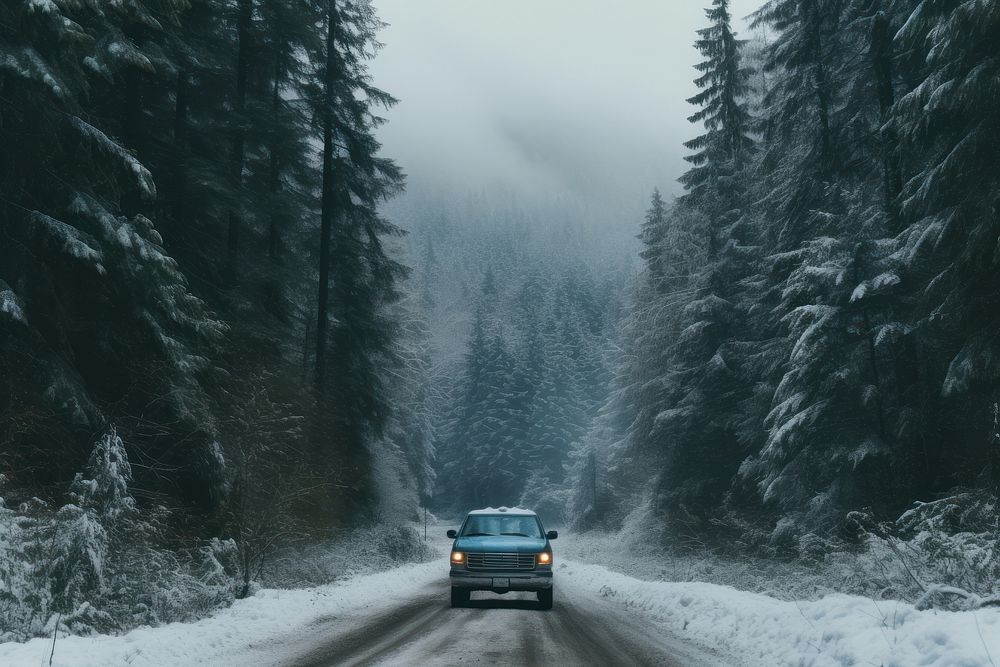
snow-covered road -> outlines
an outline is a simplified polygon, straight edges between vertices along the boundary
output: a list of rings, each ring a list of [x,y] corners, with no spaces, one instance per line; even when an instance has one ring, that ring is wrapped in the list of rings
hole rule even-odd
[[[714,653],[657,626],[644,617],[577,584],[570,564],[558,579],[556,604],[552,611],[541,611],[533,594],[512,593],[502,596],[475,592],[470,608],[455,609],[449,608],[447,580],[439,576],[416,595],[400,602],[398,608],[355,619],[349,627],[335,618],[309,627],[310,646],[284,664],[290,667],[319,667],[346,665],[624,665],[692,666],[728,664]]]
[[[475,592],[470,608],[450,609],[446,560],[436,561],[353,578],[310,590],[266,590],[196,623],[137,629],[121,636],[59,637],[55,647],[53,667],[110,667],[116,665],[159,667],[198,665],[246,667],[269,667],[363,665],[627,665],[700,666],[736,664],[697,644],[600,588],[603,579],[614,574],[595,566],[563,562],[557,565],[555,608],[550,611],[540,611],[533,594],[513,593],[502,596]],[[47,666],[52,640],[36,639],[24,644],[0,644],[0,665],[14,667]]]
[[[838,667],[869,664],[890,667],[996,667],[1000,652],[1000,608],[961,612],[921,611],[904,602],[832,594],[817,600],[789,601],[701,582],[645,581],[592,564],[557,559],[555,609],[539,611],[532,596],[476,594],[471,608],[451,609],[448,602],[447,563],[443,556],[436,561],[351,577],[317,588],[298,590],[264,590],[198,622],[137,629],[120,636],[60,637],[56,643],[52,667],[163,667],[205,665],[216,667],[310,667],[324,665],[633,665]],[[0,645],[0,667],[42,667],[48,664],[52,638]]]

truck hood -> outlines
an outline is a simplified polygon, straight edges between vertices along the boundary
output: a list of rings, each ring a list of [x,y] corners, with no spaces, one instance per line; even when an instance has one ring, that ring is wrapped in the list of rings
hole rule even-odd
[[[453,550],[462,552],[483,553],[536,553],[545,549],[547,540],[543,538],[528,538],[513,536],[480,536],[476,537],[458,537],[453,544]]]

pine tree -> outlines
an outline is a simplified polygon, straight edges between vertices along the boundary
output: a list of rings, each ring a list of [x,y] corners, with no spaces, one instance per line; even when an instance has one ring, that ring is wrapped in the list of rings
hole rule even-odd
[[[101,595],[107,588],[105,572],[109,553],[127,530],[128,522],[135,519],[135,502],[129,491],[132,473],[124,444],[114,428],[110,428],[95,444],[84,473],[77,474],[70,488],[70,496],[73,502],[60,509],[56,526],[54,557],[48,566],[54,589],[54,608],[64,614],[87,614],[87,602]]]
[[[222,460],[238,447],[231,422],[250,396],[245,377],[263,377],[302,414],[316,398],[297,381],[310,356],[301,347],[337,351],[324,407],[307,437],[326,446],[325,412],[339,424],[335,440],[354,451],[343,469],[364,469],[366,449],[390,417],[386,374],[399,367],[397,283],[406,273],[386,239],[401,232],[378,214],[377,205],[402,185],[398,167],[381,157],[372,131],[382,122],[376,111],[393,100],[373,85],[367,70],[381,25],[367,2],[241,0],[230,5],[209,0],[116,3],[18,2],[0,8],[0,81],[6,105],[0,110],[2,233],[11,243],[0,246],[1,337],[13,354],[0,359],[4,388],[0,411],[24,421],[12,450],[26,453],[36,446],[58,455],[58,465],[24,468],[27,487],[67,481],[87,456],[90,434],[113,420],[135,450],[173,472],[141,467],[142,484],[211,506],[225,489]],[[315,312],[316,215],[323,197],[312,154],[328,117],[336,177],[328,191],[328,282],[327,309],[335,327],[322,333],[326,345],[313,347]],[[333,10],[335,38],[326,68],[326,16]],[[321,94],[327,72],[332,82],[329,98]],[[335,441],[330,461],[342,454]]]
[[[477,308],[463,360],[461,374],[461,383],[456,395],[455,405],[446,446],[439,459],[442,472],[439,476],[444,493],[437,494],[457,510],[472,503],[471,486],[468,482],[468,465],[475,450],[485,445],[472,440],[470,436],[479,411],[487,402],[489,393],[485,378],[487,345],[484,316],[481,309]]]
[[[98,12],[91,4],[51,3],[6,3],[0,11],[0,33],[4,42],[0,79],[5,101],[0,132],[3,200],[0,204],[0,225],[7,241],[0,246],[0,277],[14,295],[20,316],[0,327],[4,341],[3,394],[17,412],[50,414],[47,425],[32,433],[30,446],[58,455],[57,464],[35,470],[40,482],[65,479],[87,449],[90,432],[102,428],[107,416],[101,406],[117,405],[137,415],[154,400],[145,417],[185,433],[184,445],[167,449],[162,442],[149,444],[151,453],[158,446],[170,451],[164,463],[178,467],[188,497],[207,500],[220,491],[221,465],[206,415],[204,390],[197,373],[207,366],[206,345],[219,340],[225,328],[189,290],[184,274],[166,250],[151,217],[157,191],[151,172],[90,113],[93,96],[107,80],[134,75],[136,68],[154,68],[155,55],[147,56],[134,41],[116,41],[126,28],[119,11]],[[136,3],[128,13],[128,21],[155,22],[144,4]],[[30,445],[15,442],[14,450]]]
[[[397,306],[398,312],[393,319],[402,323],[403,330],[396,342],[399,365],[391,371],[395,378],[391,385],[392,416],[387,431],[387,436],[407,463],[417,491],[417,500],[426,507],[434,495],[436,444],[439,438],[438,428],[433,418],[433,407],[440,397],[435,395],[435,385],[429,381],[433,374],[432,353],[427,322],[421,310],[413,306],[417,298],[412,295]]]
[[[520,495],[524,482],[522,468],[526,462],[519,457],[521,443],[517,435],[508,429],[509,424],[517,421],[521,386],[516,383],[514,361],[499,336],[494,336],[487,342],[485,362],[481,379],[484,399],[475,411],[470,429],[465,435],[473,445],[473,455],[470,460],[470,472],[472,479],[476,506],[513,506]]]
[[[891,112],[890,127],[899,137],[905,165],[912,171],[903,188],[901,211],[904,227],[897,252],[907,293],[917,300],[915,323],[919,335],[922,367],[931,394],[944,392],[943,410],[928,420],[949,445],[946,449],[931,442],[913,456],[925,458],[929,474],[922,479],[924,488],[940,488],[950,482],[941,471],[963,469],[965,459],[981,469],[989,459],[991,410],[997,399],[998,363],[996,336],[997,259],[995,251],[1000,233],[1000,180],[993,165],[1000,143],[997,119],[998,67],[995,34],[1000,24],[1000,8],[989,2],[929,0],[918,4],[905,18],[897,38],[901,52],[925,55],[908,75],[915,85],[898,99]]]
[[[719,250],[719,227],[739,204],[743,183],[740,177],[754,148],[754,143],[749,134],[751,123],[745,100],[750,72],[742,64],[740,53],[743,44],[732,31],[728,0],[713,0],[713,6],[705,11],[711,25],[698,31],[699,38],[694,45],[706,59],[695,67],[702,75],[694,81],[701,91],[687,101],[700,109],[687,120],[693,123],[703,123],[707,132],[684,144],[695,153],[684,158],[693,165],[680,179],[688,193],[680,201],[699,208],[708,216],[706,245],[709,261],[715,260]]]
[[[996,394],[995,250],[1000,236],[1000,199],[991,160],[1000,146],[995,119],[998,75],[994,39],[1000,20],[995,3],[923,0],[771,0],[756,15],[756,25],[768,27],[768,43],[758,45],[764,65],[754,112],[758,117],[741,177],[731,178],[730,163],[708,148],[725,144],[716,125],[688,146],[699,152],[683,182],[689,191],[669,210],[656,197],[641,235],[646,270],[637,283],[605,426],[618,423],[625,438],[604,437],[610,456],[606,487],[619,512],[630,507],[655,475],[659,503],[676,538],[695,533],[700,542],[732,537],[800,553],[839,525],[847,511],[865,506],[881,517],[893,517],[910,501],[962,484],[997,487],[994,421]],[[705,91],[691,101],[712,105],[723,69],[714,58],[728,49],[710,43],[727,32],[717,26],[701,35]],[[716,3],[708,16],[723,17],[726,3]],[[583,455],[574,461],[574,476],[584,475]],[[653,471],[639,468],[655,459]]]
[[[898,228],[897,192],[898,158],[894,131],[883,127],[895,86],[891,45],[885,43],[888,19],[874,3],[847,3],[841,10],[846,29],[824,57],[824,72],[842,85],[839,106],[828,108],[830,121],[842,140],[837,147],[839,165],[831,169],[821,152],[812,155],[808,168],[826,180],[826,190],[799,236],[800,245],[772,258],[775,312],[781,319],[762,326],[773,333],[785,359],[769,383],[775,390],[766,412],[757,413],[767,427],[767,438],[760,446],[760,455],[741,467],[744,475],[758,475],[765,502],[774,502],[786,513],[773,536],[787,545],[802,533],[834,524],[846,508],[866,506],[887,512],[893,510],[892,500],[911,485],[911,448],[922,435],[906,402],[917,398],[906,379],[915,360],[906,338],[913,329],[907,323],[908,307],[900,294],[900,271],[889,235]],[[855,67],[850,54],[868,51],[868,67]]]
[[[654,188],[648,209],[638,237],[644,246],[639,255],[646,263],[652,282],[663,290],[670,288],[663,281],[666,270],[664,266],[668,249],[665,245],[668,231],[667,208],[658,188]]]
[[[785,545],[801,533],[833,525],[848,507],[873,506],[898,492],[897,481],[886,466],[891,454],[891,428],[882,396],[884,380],[880,376],[878,352],[869,337],[875,334],[867,310],[898,283],[898,276],[887,272],[870,281],[858,281],[867,258],[857,252],[855,243],[850,239],[819,238],[802,248],[800,263],[786,282],[781,308],[794,344],[764,423],[769,436],[759,456],[744,463],[742,474],[759,476],[764,502],[774,502],[785,513],[772,538]]]
[[[325,3],[327,36],[322,46],[321,88],[312,90],[312,102],[323,131],[323,176],[319,258],[319,283],[315,375],[317,384],[329,401],[329,411],[338,433],[334,438],[357,452],[368,436],[379,433],[389,412],[381,370],[394,354],[395,329],[386,309],[399,298],[396,282],[405,276],[408,270],[391,257],[383,244],[386,237],[402,235],[402,231],[379,214],[378,203],[402,189],[402,173],[392,161],[378,156],[380,146],[373,133],[384,120],[375,114],[378,108],[391,106],[396,100],[370,83],[366,62],[377,47],[376,34],[381,25],[368,0],[330,0]]]
[[[670,338],[671,359],[660,369],[658,381],[662,393],[646,437],[658,443],[664,470],[658,482],[659,501],[675,529],[703,531],[722,506],[727,488],[741,457],[736,434],[738,408],[746,393],[740,382],[740,361],[736,342],[744,333],[738,299],[740,282],[746,272],[740,225],[744,194],[745,170],[754,151],[754,143],[749,134],[750,118],[745,101],[750,73],[742,65],[740,50],[742,44],[732,33],[727,1],[719,0],[706,13],[713,25],[700,31],[696,46],[707,59],[696,67],[703,74],[694,82],[703,90],[688,101],[700,107],[688,120],[705,124],[707,132],[684,145],[698,152],[686,158],[695,165],[680,179],[688,192],[678,200],[678,208],[693,211],[686,219],[703,223],[705,231],[700,243],[706,262],[690,282],[691,290],[680,295],[681,310],[676,322],[679,332]],[[660,299],[665,303],[677,297],[665,296]]]
[[[512,363],[498,336],[487,337],[481,312],[477,312],[476,321],[466,355],[466,365],[459,414],[452,433],[450,464],[445,467],[444,480],[452,486],[457,507],[512,504],[511,499],[504,497],[505,490],[516,481],[510,439],[503,421],[509,416],[507,403]]]
[[[250,67],[251,36],[254,7],[254,0],[237,0],[236,44],[235,74],[234,79],[235,87],[231,105],[231,123],[230,174],[233,190],[236,195],[228,215],[227,248],[229,255],[231,279],[235,279],[238,270],[237,257],[239,250],[242,224],[243,174],[246,152],[246,120],[244,116],[246,110]]]
[[[572,329],[572,323],[565,318],[561,321],[549,321],[539,342],[543,357],[540,372],[534,388],[535,393],[530,412],[530,427],[526,439],[526,454],[536,475],[534,483],[552,486],[562,484],[566,473],[565,468],[574,445],[578,444],[588,425],[586,391],[589,387],[583,370],[573,354],[584,342]]]
[[[765,71],[773,75],[773,84],[764,97],[764,117],[760,120],[766,148],[763,162],[768,178],[763,205],[778,214],[768,233],[768,239],[777,249],[794,249],[802,241],[822,233],[826,215],[836,204],[836,190],[830,191],[826,186],[828,180],[845,162],[840,153],[839,129],[833,117],[838,101],[838,84],[831,71],[831,63],[837,62],[835,54],[840,54],[844,3],[818,0],[771,0],[754,14],[753,27],[766,26],[778,35],[768,51]]]

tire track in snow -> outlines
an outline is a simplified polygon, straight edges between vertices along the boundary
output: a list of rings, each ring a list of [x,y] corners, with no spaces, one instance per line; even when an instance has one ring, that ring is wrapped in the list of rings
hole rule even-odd
[[[311,634],[326,633],[329,637],[306,649],[299,658],[282,664],[288,667],[321,667],[347,665],[546,665],[655,665],[665,667],[688,667],[723,664],[717,657],[655,625],[636,611],[596,596],[574,582],[571,563],[557,575],[555,607],[550,611],[541,611],[533,594],[513,593],[501,596],[477,592],[467,608],[453,609],[449,606],[446,573],[418,596],[403,601],[396,608],[348,618],[331,619],[328,625],[311,628]]]

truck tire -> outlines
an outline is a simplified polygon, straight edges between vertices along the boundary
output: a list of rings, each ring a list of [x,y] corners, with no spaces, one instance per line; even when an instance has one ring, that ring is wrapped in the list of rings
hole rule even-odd
[[[454,608],[466,606],[470,600],[470,590],[453,586],[451,588],[451,607]]]
[[[538,600],[540,604],[540,608],[544,610],[551,610],[553,606],[554,588],[550,587],[551,588],[539,590],[537,593]]]

